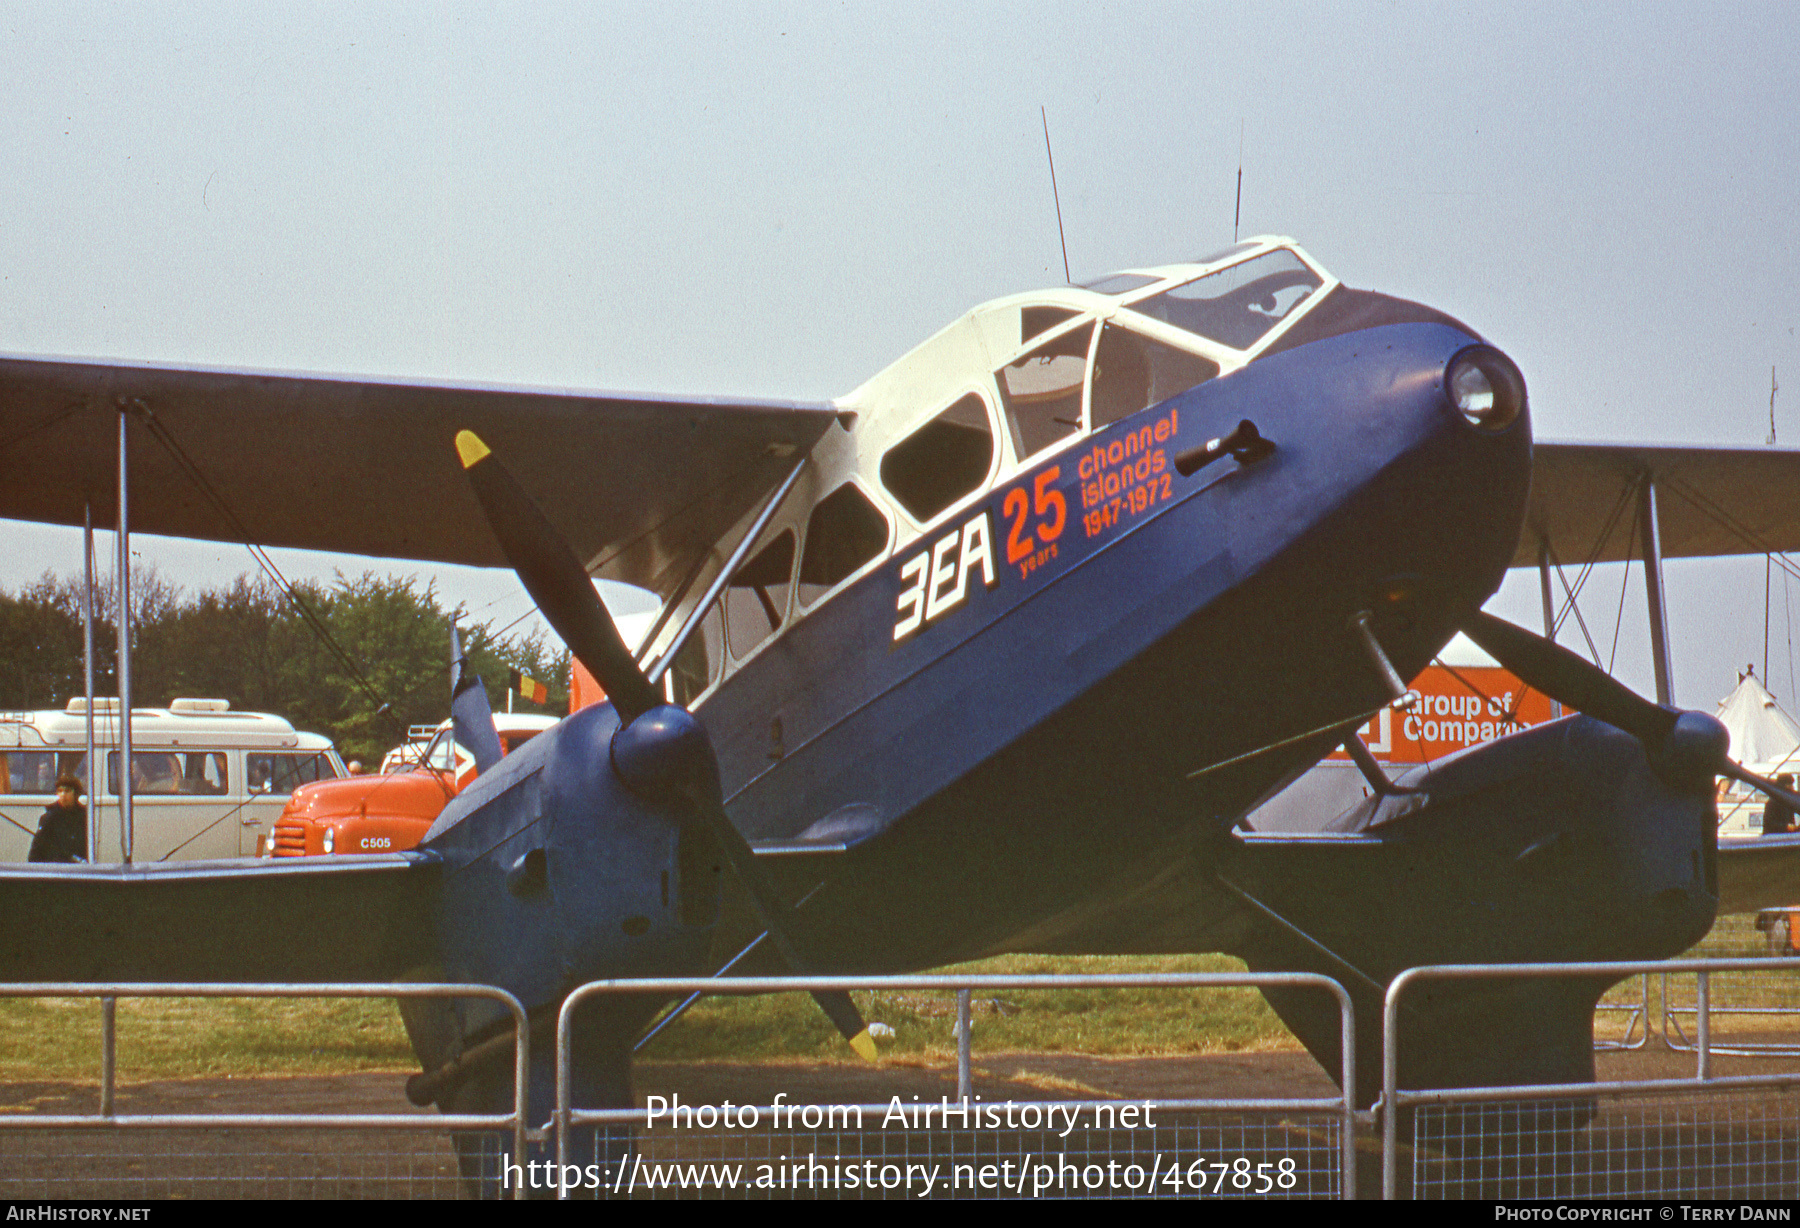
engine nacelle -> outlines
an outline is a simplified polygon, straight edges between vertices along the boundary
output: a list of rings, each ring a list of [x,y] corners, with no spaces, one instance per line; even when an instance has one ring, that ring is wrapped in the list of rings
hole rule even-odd
[[[1229,873],[1240,886],[1371,980],[1384,984],[1406,968],[1436,964],[1655,960],[1679,954],[1706,935],[1717,907],[1716,810],[1710,779],[1649,763],[1638,740],[1592,718],[1574,717],[1541,725],[1410,774],[1398,782],[1418,792],[1370,799],[1331,823],[1322,837],[1248,837],[1231,852]],[[1608,978],[1439,982],[1417,994],[1402,1016],[1402,1083],[1413,1088],[1587,1081],[1593,1078],[1591,1016]],[[1276,927],[1259,927],[1239,951],[1254,968],[1314,970],[1339,978],[1356,998],[1359,1022],[1358,1091],[1366,1101],[1379,1086],[1381,997],[1367,982]],[[1338,1069],[1337,1012],[1300,995],[1270,992],[1270,1002],[1327,1068]]]
[[[611,747],[619,725],[611,705],[595,705],[538,736],[477,779],[444,812],[419,847],[442,857],[437,975],[446,980],[496,985],[511,992],[534,1013],[556,1003],[572,988],[591,979],[701,974],[718,911],[721,860],[712,839],[678,795],[651,798],[626,786],[612,764]],[[491,1002],[458,1003],[453,1027],[416,1027],[409,1011],[414,1043],[427,1070],[439,1066],[471,1039],[500,1025],[504,1015]],[[614,999],[600,1007],[598,1026],[614,1035],[635,1031],[659,1006],[653,1001]]]

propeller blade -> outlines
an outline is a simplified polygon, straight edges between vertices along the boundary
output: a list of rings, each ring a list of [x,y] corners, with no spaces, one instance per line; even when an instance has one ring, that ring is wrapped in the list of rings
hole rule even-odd
[[[621,728],[611,743],[612,767],[626,785],[641,796],[679,800],[696,823],[703,825],[718,843],[767,935],[791,971],[804,977],[817,971],[790,936],[797,930],[795,911],[778,891],[741,832],[732,823],[723,806],[716,762],[709,738],[696,717],[675,705],[662,705],[628,726]],[[859,1013],[845,992],[814,992],[813,997],[858,1054],[873,1061],[875,1048]]]
[[[614,740],[614,767],[628,772],[634,743],[650,751],[651,758],[690,742],[690,735],[676,734],[671,742],[659,721],[637,723],[637,718],[666,702],[638,668],[581,564],[545,516],[478,436],[464,429],[455,437],[458,453],[501,549],[546,618],[575,656],[604,687],[619,716],[621,733],[631,735],[624,744]],[[769,883],[744,838],[724,812],[715,770],[670,770],[672,763],[642,763],[637,770],[650,779],[670,775],[723,847],[762,922],[791,970],[801,976],[811,971],[787,933],[792,913]],[[813,993],[814,999],[857,1053],[874,1061],[875,1047],[863,1019],[846,992]],[[711,750],[696,722],[692,726],[710,763]]]
[[[1646,700],[1587,661],[1552,642],[1480,610],[1461,627],[1467,636],[1527,684],[1579,711],[1636,736],[1653,756],[1661,749],[1675,728],[1680,715]]]
[[[1768,796],[1778,798],[1800,813],[1800,793],[1784,788],[1774,781],[1751,772],[1728,759],[1718,768],[1720,774],[1750,785]]]
[[[462,650],[454,622],[451,627],[452,685],[452,722],[455,740],[470,751],[475,761],[477,775],[488,770],[502,758],[502,752],[486,690],[480,677],[473,673]]]
[[[1714,716],[1692,710],[1678,711],[1648,701],[1583,659],[1545,639],[1479,611],[1462,627],[1466,634],[1524,682],[1571,707],[1638,738],[1658,775],[1668,782],[1686,787],[1709,787],[1713,777],[1739,770],[1728,758],[1729,732]]]
[[[749,845],[716,800],[698,799],[701,813],[723,848],[761,921],[792,973],[802,977],[813,971],[789,936],[789,924],[795,914],[768,880]],[[868,1062],[876,1060],[876,1047],[864,1019],[846,991],[812,991],[812,997],[854,1051]]]
[[[500,547],[544,617],[564,641],[572,654],[601,683],[624,725],[663,701],[634,661],[583,566],[544,515],[480,438],[466,429],[456,434],[457,451]]]

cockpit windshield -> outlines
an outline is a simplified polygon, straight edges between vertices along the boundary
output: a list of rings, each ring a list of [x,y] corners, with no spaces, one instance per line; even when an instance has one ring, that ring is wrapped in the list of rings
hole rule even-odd
[[[1236,349],[1249,349],[1318,290],[1323,279],[1288,249],[1278,249],[1186,283],[1132,305],[1133,310]]]

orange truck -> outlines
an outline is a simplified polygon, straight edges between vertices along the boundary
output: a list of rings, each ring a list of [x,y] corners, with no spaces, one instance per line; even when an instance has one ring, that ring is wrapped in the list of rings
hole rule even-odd
[[[474,755],[453,740],[450,721],[445,721],[430,741],[400,748],[383,762],[396,765],[394,770],[320,781],[296,789],[276,822],[263,854],[277,857],[394,852],[415,847],[448,802],[474,777]],[[556,717],[499,712],[494,719],[503,755],[558,722]]]

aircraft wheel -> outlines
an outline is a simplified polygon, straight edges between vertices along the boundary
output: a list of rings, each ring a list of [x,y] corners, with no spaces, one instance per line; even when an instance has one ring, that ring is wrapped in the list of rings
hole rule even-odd
[[[1784,915],[1772,921],[1767,931],[1768,953],[1772,958],[1784,958],[1792,955],[1790,919]]]

